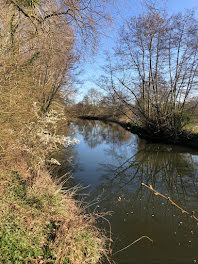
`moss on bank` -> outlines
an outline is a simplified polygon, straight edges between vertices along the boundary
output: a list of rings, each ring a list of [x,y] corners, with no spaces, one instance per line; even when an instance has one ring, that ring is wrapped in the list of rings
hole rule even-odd
[[[94,217],[90,215],[86,215],[73,199],[71,190],[64,194],[60,191],[60,187],[53,182],[48,172],[44,171],[40,171],[36,178],[30,180],[30,174],[25,174],[18,170],[7,170],[1,167],[0,172],[0,206],[1,210],[0,219],[0,262],[4,264],[35,263],[40,263],[85,264],[94,264],[100,261],[104,252],[105,239],[94,226]]]

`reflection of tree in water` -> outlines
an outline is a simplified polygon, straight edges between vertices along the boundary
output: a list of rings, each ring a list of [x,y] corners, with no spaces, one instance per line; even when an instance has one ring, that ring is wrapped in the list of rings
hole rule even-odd
[[[163,249],[174,258],[178,257],[178,259],[185,256],[185,250],[179,247],[178,244],[183,246],[186,250],[190,246],[192,251],[192,255],[196,256],[197,240],[197,232],[196,223],[188,216],[184,215],[167,201],[158,196],[156,196],[151,192],[141,185],[141,183],[151,184],[154,188],[170,197],[185,208],[189,210],[194,210],[198,212],[197,196],[198,186],[198,180],[196,176],[198,165],[191,154],[183,152],[177,147],[172,147],[164,145],[150,144],[146,144],[142,141],[137,152],[132,156],[123,162],[120,154],[116,152],[115,148],[109,150],[109,155],[115,155],[116,162],[109,164],[101,164],[104,174],[101,178],[101,183],[97,189],[100,194],[101,206],[115,213],[111,219],[113,233],[119,233],[120,241],[114,246],[120,248],[132,241],[128,238],[136,238],[146,234],[150,236],[157,244],[160,250]],[[130,260],[137,253],[131,249],[127,251]],[[126,258],[126,252],[119,256],[121,260]],[[158,257],[161,258],[160,252],[155,252]],[[166,256],[163,262],[158,263],[165,263]],[[121,243],[125,240],[125,244]]]
[[[125,202],[134,203],[138,201],[140,205],[140,199],[144,201],[144,206],[148,205],[152,207],[151,199],[154,200],[154,195],[140,185],[142,182],[146,184],[151,184],[154,188],[175,200],[175,201],[185,205],[191,201],[191,203],[188,208],[193,209],[198,208],[197,203],[196,196],[198,189],[198,180],[196,176],[198,168],[197,164],[194,160],[192,155],[188,153],[177,151],[178,147],[172,147],[164,145],[152,144],[148,144],[144,145],[144,142],[140,142],[138,151],[132,156],[123,162],[122,156],[113,148],[108,151],[109,155],[113,155],[112,160],[116,160],[110,164],[101,164],[102,169],[106,171],[105,172],[101,179],[102,182],[98,188],[99,192],[103,189],[103,199],[108,201],[109,200],[115,201],[117,199],[122,199],[124,196]],[[118,166],[113,164],[121,164]],[[157,203],[156,198],[155,201]]]
[[[190,243],[191,250],[190,256],[196,256],[198,240],[196,225],[190,217],[183,215],[167,201],[162,199],[143,187],[141,183],[151,184],[155,189],[168,196],[188,210],[196,210],[198,207],[197,191],[198,183],[196,176],[198,169],[198,165],[196,162],[196,155],[178,147],[155,144],[146,144],[145,140],[140,140],[117,125],[111,125],[96,121],[80,121],[74,128],[83,138],[88,144],[87,150],[95,147],[99,144],[103,144],[99,150],[98,160],[95,169],[97,174],[101,175],[98,185],[94,188],[93,195],[90,199],[100,200],[98,206],[93,210],[109,211],[113,211],[113,215],[110,219],[113,233],[118,237],[118,241],[115,245],[115,251],[129,244],[137,238],[143,235],[149,235],[155,242],[155,246],[147,245],[145,240],[135,246],[130,248],[117,256],[119,260],[117,263],[159,263],[163,264],[174,263],[190,263],[191,257],[187,256],[186,251]],[[104,164],[99,164],[103,152],[107,158]],[[171,262],[169,258],[181,260],[183,261]],[[143,261],[139,261],[144,252],[145,258]],[[184,246],[178,247],[178,243]]]
[[[75,171],[75,170],[79,169],[80,165],[78,162],[78,153],[75,147],[75,145],[72,145],[68,147],[62,147],[60,150],[59,148],[56,154],[54,151],[53,157],[62,165],[56,166],[58,165],[51,166],[50,169],[56,180],[62,184],[63,184],[63,187],[67,187],[66,188],[75,186],[76,184],[75,180],[72,175]],[[73,127],[71,125],[70,129],[65,132],[66,135],[72,138],[75,137],[75,132]]]
[[[114,144],[119,145],[130,140],[132,134],[126,131],[121,127],[115,124],[111,123],[106,124],[105,122],[91,120],[87,121],[82,120],[78,120],[76,124],[78,129],[78,132],[84,137],[84,141],[86,141],[91,148],[95,148],[98,145],[104,143],[104,142],[108,144],[110,143]]]
[[[76,159],[77,157],[77,153],[75,149],[72,146],[67,148],[62,148],[62,150],[57,152],[58,153],[54,153],[53,158],[54,158],[60,162],[58,163],[62,164],[58,166],[56,165],[50,166],[50,170],[51,170],[53,176],[55,177],[56,181],[65,187],[72,187],[76,185],[75,180],[72,176],[72,175],[77,167]]]

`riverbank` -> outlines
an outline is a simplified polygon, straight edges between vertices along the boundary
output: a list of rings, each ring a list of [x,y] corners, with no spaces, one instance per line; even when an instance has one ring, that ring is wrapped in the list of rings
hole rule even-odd
[[[106,238],[102,231],[97,228],[96,218],[100,217],[91,213],[87,213],[82,202],[75,200],[76,191],[76,187],[68,187],[59,180],[55,180],[57,176],[53,174],[52,166],[56,166],[60,163],[56,159],[52,158],[54,153],[61,149],[61,144],[65,148],[77,142],[62,134],[58,134],[56,129],[58,122],[68,121],[63,119],[61,114],[51,109],[47,114],[38,116],[35,112],[36,117],[31,119],[31,122],[16,131],[16,126],[14,131],[10,128],[2,128],[0,135],[0,206],[1,210],[0,219],[0,263],[4,264],[19,263],[17,264],[36,263],[65,264],[95,264],[99,263],[107,253],[106,248]]]
[[[136,134],[141,138],[148,140],[150,142],[168,144],[180,145],[188,147],[195,149],[198,149],[198,133],[194,133],[186,131],[182,131],[176,138],[167,136],[161,133],[155,133],[155,135],[148,132],[147,130],[140,126],[134,123],[125,121],[121,121],[106,117],[88,116],[78,116],[78,118],[86,120],[98,120],[104,122],[110,122],[118,124],[124,128],[132,133]]]
[[[5,264],[18,263],[40,263],[85,264],[97,264],[105,252],[104,250],[105,244],[105,238],[95,226],[95,219],[93,215],[85,213],[82,206],[80,206],[78,202],[74,200],[74,193],[71,189],[63,193],[60,186],[53,182],[50,175],[47,171],[40,171],[33,181],[27,171],[1,169],[0,174],[0,205],[1,209],[0,222],[0,262]]]
[[[10,264],[14,263],[21,264],[39,263],[60,264],[96,264],[101,263],[102,259],[108,254],[106,244],[107,240],[103,231],[98,229],[96,220],[99,216],[86,211],[84,203],[75,199],[77,187],[69,188],[64,183],[64,189],[60,180],[53,180],[55,177],[51,171],[45,167],[40,167],[38,163],[32,161],[32,156],[25,151],[21,151],[15,146],[11,146],[11,153],[8,155],[1,156],[0,169],[0,206],[1,210],[0,217],[0,263],[5,264]]]

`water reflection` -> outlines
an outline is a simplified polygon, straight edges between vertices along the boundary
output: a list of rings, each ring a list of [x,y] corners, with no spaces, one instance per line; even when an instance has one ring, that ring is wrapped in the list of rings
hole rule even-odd
[[[103,183],[99,185],[105,189],[111,186],[112,192],[122,195],[127,189],[131,191],[131,189],[139,191],[142,182],[147,184],[151,184],[154,188],[158,189],[169,196],[184,201],[189,198],[189,196],[197,193],[197,182],[198,178],[196,177],[197,167],[197,162],[194,161],[191,154],[178,152],[172,146],[172,151],[169,151],[170,147],[166,146],[157,146],[153,144],[146,144],[138,148],[137,152],[125,161],[119,160],[117,157],[121,156],[118,149],[116,154],[115,148],[112,150],[108,150],[108,155],[112,155],[113,162],[110,164],[105,163],[101,165],[101,170],[106,172],[102,175]]]
[[[92,120],[89,121],[79,120],[74,124],[78,126],[78,134],[79,132],[82,136],[83,134],[83,140],[87,142],[89,147],[94,148],[98,145],[104,143],[104,142],[108,144],[110,143],[119,145],[129,140],[130,138],[130,134],[128,133],[123,133],[123,129],[117,125],[112,123],[105,123]]]
[[[80,137],[81,143],[76,149],[78,156],[77,164],[80,164],[81,170],[77,169],[74,173],[74,177],[82,184],[91,184],[91,199],[95,198],[100,201],[98,210],[114,211],[110,218],[115,242],[113,246],[115,251],[125,246],[142,235],[150,236],[155,242],[152,246],[149,241],[143,241],[121,253],[117,255],[115,259],[118,264],[124,263],[128,264],[133,263],[192,263],[198,260],[197,246],[198,242],[198,232],[196,223],[189,216],[183,215],[167,201],[162,199],[143,187],[140,183],[150,184],[157,190],[170,197],[176,202],[188,210],[194,210],[198,212],[198,179],[197,175],[198,169],[198,154],[182,147],[156,144],[149,144],[143,140],[139,140],[137,136],[133,135],[116,125],[110,125],[97,121],[82,121],[72,125],[77,137]]]

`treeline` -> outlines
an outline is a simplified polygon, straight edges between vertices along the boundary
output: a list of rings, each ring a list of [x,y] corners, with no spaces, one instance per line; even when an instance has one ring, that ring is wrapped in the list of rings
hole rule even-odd
[[[88,90],[86,94],[81,101],[76,104],[73,104],[70,108],[71,113],[75,116],[88,116],[114,119],[127,118],[127,114],[129,114],[128,120],[132,119],[134,116],[134,114],[128,111],[127,107],[122,102],[117,94],[108,93],[104,93],[100,91],[93,88],[92,88]]]
[[[1,121],[15,119],[19,119],[19,123],[29,119],[31,116],[32,103],[35,102],[43,113],[47,111],[53,102],[63,102],[70,92],[70,82],[71,70],[73,66],[83,52],[95,47],[91,45],[97,37],[99,27],[104,20],[108,20],[105,1],[93,1],[89,4],[85,1],[60,1],[50,0],[46,1],[32,0],[9,0],[7,1],[1,1],[0,22],[1,22],[0,43],[1,63],[0,61],[1,88],[0,105]],[[81,46],[82,52],[78,52]]]
[[[38,0],[2,0],[0,14],[0,80],[0,146],[1,150],[0,154],[3,158],[12,153],[13,148],[31,150],[32,155],[30,167],[34,167],[35,160],[39,167],[43,161],[48,159],[51,152],[46,146],[39,148],[40,143],[37,139],[46,137],[50,132],[54,136],[58,129],[52,127],[56,125],[56,121],[55,113],[57,113],[57,119],[60,123],[60,116],[63,116],[66,104],[72,92],[72,80],[73,70],[76,65],[87,52],[94,52],[95,45],[103,25],[104,26],[110,21],[110,17],[108,13],[108,6],[109,2],[95,0],[88,2],[83,0],[77,1],[63,0],[59,1],[53,0],[42,1]],[[44,120],[47,120],[48,114],[54,118],[54,121],[49,132],[50,124],[44,124]],[[52,110],[56,112],[48,113]],[[64,118],[68,118],[65,114]]]
[[[140,121],[141,125],[152,134],[169,136],[176,139],[180,133],[189,123],[192,119],[197,119],[197,107],[198,103],[197,96],[198,74],[198,21],[193,11],[189,11],[171,15],[163,8],[146,1],[144,12],[139,15],[130,17],[119,31],[119,35],[117,39],[117,43],[113,51],[106,55],[106,67],[98,83],[101,88],[106,90],[112,96],[108,103],[110,109],[112,104],[117,105],[117,109],[123,110],[123,106]],[[87,105],[84,98],[82,104]]]

